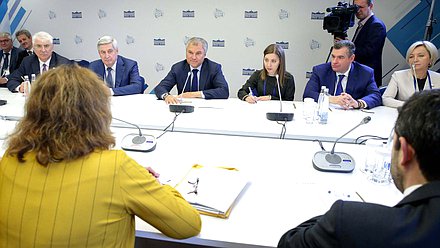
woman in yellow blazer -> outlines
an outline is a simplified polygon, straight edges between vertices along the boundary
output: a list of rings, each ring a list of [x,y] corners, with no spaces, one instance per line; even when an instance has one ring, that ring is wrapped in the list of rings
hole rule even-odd
[[[136,215],[170,237],[180,239],[186,238],[199,234],[201,227],[201,221],[198,212],[186,202],[176,190],[166,185],[161,185],[155,177],[153,170],[143,168],[123,151],[109,149],[116,144],[110,130],[111,117],[109,92],[105,85],[93,72],[78,66],[62,66],[44,73],[34,84],[25,107],[25,115],[7,141],[8,147],[0,162],[0,247],[134,247]]]

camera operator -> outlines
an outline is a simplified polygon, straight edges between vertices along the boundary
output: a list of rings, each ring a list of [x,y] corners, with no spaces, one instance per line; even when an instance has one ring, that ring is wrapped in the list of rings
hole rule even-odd
[[[374,69],[374,76],[378,87],[382,86],[382,53],[386,35],[386,27],[382,21],[373,14],[373,0],[354,0],[354,2],[359,8],[355,16],[359,19],[358,26],[352,40],[356,47],[356,54],[355,61],[368,66]]]

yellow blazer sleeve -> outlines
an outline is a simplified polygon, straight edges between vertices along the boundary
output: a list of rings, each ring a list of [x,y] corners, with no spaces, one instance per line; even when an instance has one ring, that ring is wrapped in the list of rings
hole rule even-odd
[[[121,165],[118,174],[118,178],[124,201],[128,212],[136,215],[168,236],[177,239],[183,239],[198,235],[201,229],[201,221],[199,213],[173,188],[167,185],[161,185],[154,176],[153,176],[142,166],[122,152],[123,156],[118,156],[121,160]]]

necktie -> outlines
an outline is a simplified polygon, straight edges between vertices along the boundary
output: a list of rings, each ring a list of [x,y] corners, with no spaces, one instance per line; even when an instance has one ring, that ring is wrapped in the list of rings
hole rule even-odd
[[[191,90],[192,92],[197,91],[198,91],[198,79],[197,75],[198,69],[194,69],[192,71],[193,73],[193,77],[191,86]]]
[[[30,56],[34,53],[30,50],[28,52],[29,57]]]
[[[352,40],[352,42],[355,42],[358,35],[363,25],[363,24],[359,22]]]
[[[2,76],[5,75],[6,71],[10,72],[9,71],[9,53],[4,53],[4,57],[2,69]],[[8,72],[7,74],[9,74]]]
[[[42,72],[46,72],[47,70],[47,65],[45,64],[43,64]]]
[[[342,74],[338,76],[339,78],[337,85],[336,92],[335,91],[335,96],[336,96],[340,95],[343,91],[342,85],[342,81],[345,75],[342,75]]]
[[[106,83],[109,88],[113,88],[113,78],[111,73],[112,69],[112,68],[109,67],[107,68]]]

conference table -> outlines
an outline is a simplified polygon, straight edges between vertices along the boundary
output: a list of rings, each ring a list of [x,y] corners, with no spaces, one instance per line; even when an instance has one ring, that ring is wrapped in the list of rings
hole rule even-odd
[[[112,97],[111,101],[113,117],[120,119],[126,122],[114,120],[111,126],[120,127],[133,127],[125,121],[136,125],[141,128],[155,130],[163,130],[175,120],[173,131],[183,132],[213,134],[271,138],[280,138],[283,126],[276,122],[267,120],[266,112],[280,112],[280,101],[261,101],[256,104],[250,104],[236,98],[211,100],[197,99],[183,99],[185,104],[194,106],[194,113],[188,113],[176,114],[169,111],[169,107],[163,100],[158,100],[154,94],[138,94],[135,95]],[[303,103],[298,101],[282,101],[282,111],[294,113],[294,120],[285,123],[285,139],[334,141],[361,122],[365,117],[370,116],[371,120],[368,124],[362,125],[341,139],[339,142],[354,143],[365,135],[386,138],[390,136],[397,114],[397,109],[381,106],[368,110],[344,110],[331,107],[327,124],[318,124],[315,120],[314,124],[307,124],[303,116]],[[13,119],[20,118],[23,114],[23,106],[26,98],[18,93],[11,93],[6,89],[0,87],[0,99],[8,99],[8,104],[0,107],[0,116],[6,116]]]
[[[238,199],[228,219],[223,219],[202,215],[202,231],[198,236],[179,241],[166,237],[153,227],[138,218],[136,220],[136,232],[137,240],[156,240],[168,242],[219,247],[274,247],[283,233],[314,216],[324,214],[336,199],[372,202],[392,206],[402,199],[402,195],[392,183],[378,184],[371,181],[370,176],[360,171],[368,155],[366,145],[353,144],[357,137],[364,135],[372,135],[388,137],[397,115],[396,110],[383,107],[374,108],[370,114],[357,110],[348,111],[333,109],[330,113],[328,125],[306,124],[302,117],[302,104],[298,102],[283,102],[283,111],[290,111],[295,113],[294,121],[286,123],[286,139],[279,139],[280,124],[266,120],[265,113],[279,110],[279,101],[261,102],[251,105],[237,99],[219,100],[202,100],[190,99],[196,110],[192,113],[181,113],[176,119],[173,130],[164,134],[163,129],[169,125],[175,116],[163,101],[156,100],[152,94],[111,98],[113,116],[138,125],[143,133],[158,137],[156,150],[149,152],[126,152],[144,167],[150,166],[161,174],[160,181],[174,186],[194,164],[216,167],[223,166],[237,168],[250,182]],[[371,122],[361,126],[341,140],[345,143],[336,145],[336,150],[346,152],[353,156],[357,166],[352,173],[337,173],[317,171],[312,165],[312,156],[321,149],[315,139],[326,141],[323,145],[329,150],[333,141],[360,122],[366,116],[371,116]],[[0,120],[3,139],[0,134],[0,145],[16,124],[14,119],[23,116],[24,97],[19,94],[12,94],[2,91],[0,98],[8,100],[8,104],[0,107],[0,115],[12,121]],[[124,122],[114,121],[112,127],[117,143],[115,149],[119,149],[123,138],[132,133],[138,133],[138,129]],[[0,153],[4,152],[3,145]]]

